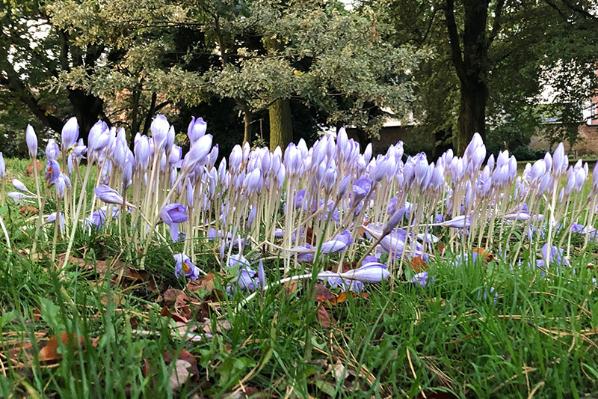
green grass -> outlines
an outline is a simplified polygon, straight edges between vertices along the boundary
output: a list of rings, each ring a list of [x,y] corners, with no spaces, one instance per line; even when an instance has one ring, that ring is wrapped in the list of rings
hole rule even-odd
[[[27,254],[31,238],[25,233],[14,242],[15,253],[11,255],[0,241],[0,397],[112,398],[131,397],[225,397],[235,392],[246,392],[253,397],[302,397],[368,398],[372,397],[485,398],[513,397],[560,398],[598,396],[598,304],[594,279],[598,277],[597,267],[597,244],[572,259],[572,268],[553,268],[548,276],[526,267],[511,269],[498,259],[488,264],[455,264],[445,258],[430,265],[431,284],[424,289],[404,282],[388,283],[368,287],[367,296],[351,297],[335,305],[315,301],[313,282],[301,282],[294,291],[288,287],[276,287],[261,294],[237,312],[236,306],[246,295],[240,292],[229,298],[223,294],[228,276],[216,274],[214,291],[186,289],[183,281],[174,280],[172,256],[162,247],[150,248],[146,273],[128,280],[118,273],[102,273],[102,265],[118,262],[135,265],[135,259],[117,236],[105,231],[92,237],[81,234],[76,240],[76,259],[84,256],[90,266],[75,262],[65,270],[56,270],[46,253],[33,261]],[[184,289],[188,297],[179,312],[187,317],[186,329],[197,331],[198,342],[189,342],[178,332],[175,320],[162,315],[167,288]],[[172,389],[170,380],[176,359],[188,351],[197,361],[197,372],[179,390]],[[59,346],[60,360],[41,362],[38,355],[50,337],[64,332],[83,339],[81,344]],[[1,211],[13,235],[28,228],[16,207],[3,205]],[[206,253],[199,262],[206,271],[217,271],[217,264],[206,246],[198,242],[198,247]],[[323,327],[317,315],[319,306],[325,306],[331,319],[329,328]],[[266,265],[269,281],[281,277],[275,261]]]

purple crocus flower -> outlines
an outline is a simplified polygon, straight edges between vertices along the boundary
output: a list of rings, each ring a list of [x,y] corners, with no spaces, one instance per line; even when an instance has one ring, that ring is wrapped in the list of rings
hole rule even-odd
[[[160,216],[163,222],[169,227],[172,240],[175,242],[179,241],[180,237],[179,228],[178,224],[188,220],[188,216],[186,207],[179,203],[172,203],[164,206],[160,212]]]
[[[6,173],[6,168],[5,163],[2,152],[0,152],[0,179],[5,177]]]
[[[185,276],[193,280],[198,280],[199,276],[200,269],[196,265],[192,263],[190,259],[187,255],[180,253],[173,255],[176,262],[175,269],[175,276],[178,278]]]
[[[428,273],[429,272],[426,271],[415,274],[410,281],[415,284],[420,286],[421,288],[426,287],[426,286],[428,282]]]
[[[547,262],[550,258],[550,264],[558,265],[563,266],[569,266],[569,261],[564,255],[564,250],[555,246],[549,246],[548,244],[544,244],[541,250],[542,255],[542,259],[537,260],[537,267],[543,267]],[[549,252],[549,247],[550,249],[550,255]]]
[[[184,170],[190,171],[199,163],[203,162],[208,154],[210,153],[212,145],[212,135],[206,134],[198,139],[191,147],[190,151],[186,154],[183,161],[182,168]]]

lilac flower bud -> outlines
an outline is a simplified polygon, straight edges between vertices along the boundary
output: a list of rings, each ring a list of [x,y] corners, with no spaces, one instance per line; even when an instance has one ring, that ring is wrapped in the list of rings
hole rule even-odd
[[[12,185],[18,190],[22,192],[30,193],[30,192],[27,188],[24,183],[17,179],[13,179],[12,181]]]
[[[4,178],[6,175],[6,168],[4,158],[2,152],[0,152],[0,179]]]
[[[372,157],[372,144],[370,143],[369,142],[364,151],[363,157],[366,164],[369,163]]]
[[[546,163],[546,168],[547,170],[551,170],[552,169],[553,161],[551,154],[547,152],[544,157],[545,165]]]
[[[532,180],[537,180],[543,177],[547,170],[545,161],[542,159],[535,161],[531,169],[530,176]]]
[[[173,242],[177,242],[181,238],[179,232],[179,224],[188,220],[187,210],[185,206],[179,203],[175,203],[166,205],[161,209],[160,213],[160,217],[165,224],[169,227],[171,235]]]
[[[568,159],[564,151],[564,146],[561,142],[557,147],[552,157],[553,159],[553,174],[558,175],[564,173],[567,168],[568,164]]]
[[[390,233],[398,224],[403,218],[405,214],[405,208],[400,208],[393,213],[386,224],[385,225],[382,231],[382,235],[386,235]]]
[[[89,152],[98,152],[107,146],[110,140],[110,135],[108,125],[103,121],[97,121],[92,127],[89,133],[88,138],[89,145],[88,146]]]
[[[343,241],[334,239],[322,243],[321,248],[321,253],[326,254],[334,253],[345,250],[347,247],[346,243]]]
[[[49,139],[47,145],[46,144],[45,155],[47,160],[56,160],[60,154],[60,150],[58,145],[54,139]]]
[[[136,163],[138,167],[145,168],[148,166],[150,157],[150,147],[148,137],[142,134],[137,140],[134,145],[134,150]]]
[[[104,184],[101,184],[96,187],[94,191],[96,196],[102,201],[109,204],[116,204],[121,205],[125,203],[126,204],[124,199],[117,191],[110,187]]]
[[[340,274],[340,277],[351,280],[355,280],[360,281],[366,283],[378,283],[388,278],[390,275],[389,271],[385,265],[377,262],[372,262],[353,270],[348,271]]]
[[[248,174],[246,176],[243,184],[246,188],[249,193],[257,193],[261,188],[261,181],[262,181],[261,177],[261,173],[259,169],[254,169],[253,171]]]
[[[196,141],[206,133],[207,126],[207,122],[203,118],[199,117],[199,118],[192,117],[192,119],[188,127],[187,133],[191,143],[193,143]]]
[[[78,123],[76,117],[71,117],[63,127],[61,134],[61,142],[62,148],[65,152],[71,147],[75,145],[78,139],[79,135],[79,128]]]
[[[166,117],[162,114],[158,114],[153,120],[150,126],[150,129],[152,133],[152,136],[155,146],[160,149],[165,147],[167,138],[170,127]]]
[[[173,145],[174,145],[175,137],[175,133],[174,126],[171,125],[169,130],[168,130],[165,142],[165,147],[166,151],[170,151]]]
[[[592,173],[592,187],[594,191],[598,191],[598,162],[596,162],[595,166]]]
[[[245,268],[250,266],[250,263],[242,254],[238,253],[240,254],[235,254],[231,255],[227,261],[226,265],[230,268],[235,267]]]
[[[54,186],[56,191],[56,194],[59,199],[63,198],[67,187],[67,181],[64,174],[61,173],[58,177],[54,182]]]
[[[232,150],[229,156],[229,163],[232,171],[237,171],[240,169],[243,157],[243,151],[240,145],[235,145]]]
[[[195,165],[204,161],[206,157],[209,153],[211,149],[212,143],[212,135],[208,134],[198,139],[191,147],[190,151],[186,155],[184,159],[182,168],[185,170],[191,170]]]
[[[9,192],[8,191],[7,196],[17,203],[27,198],[33,198],[33,197],[24,193],[20,192]]]
[[[338,197],[340,198],[344,196],[351,182],[351,176],[347,175],[341,181],[339,185],[338,192]]]
[[[489,169],[494,169],[495,163],[494,153],[489,156],[486,166],[487,165]]]
[[[258,269],[257,271],[259,286],[263,289],[267,284],[264,268],[262,259],[259,259],[258,264]]]
[[[38,142],[37,137],[33,128],[31,125],[27,125],[26,132],[26,142],[28,149],[29,155],[33,158],[37,158]]]
[[[279,188],[281,188],[283,185],[285,181],[286,175],[286,169],[284,165],[282,164],[281,164],[277,174],[277,180]]]

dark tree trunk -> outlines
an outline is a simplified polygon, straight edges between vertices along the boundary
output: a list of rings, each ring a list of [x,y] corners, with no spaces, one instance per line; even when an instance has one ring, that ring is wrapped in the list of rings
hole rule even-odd
[[[79,125],[80,133],[80,138],[83,138],[86,143],[90,129],[98,120],[103,111],[103,100],[93,95],[81,90],[75,89],[77,90],[69,90],[69,100],[72,105]]]
[[[453,143],[457,153],[462,154],[474,133],[478,133],[485,139],[485,112],[489,94],[488,83],[488,74],[490,67],[488,51],[490,46],[500,29],[501,15],[505,0],[498,0],[492,13],[494,18],[491,30],[487,33],[487,26],[489,11],[489,0],[463,0],[463,29],[460,33],[456,22],[454,0],[445,0],[444,10],[452,61],[460,83],[460,105],[458,121],[458,128],[453,135]]]
[[[485,114],[488,95],[488,89],[484,83],[479,82],[474,88],[461,88],[460,107],[458,121],[458,130],[453,136],[453,146],[457,149],[459,154],[462,154],[474,133],[479,133],[485,139]]]
[[[247,109],[243,109],[244,132],[243,140],[243,144],[247,142],[248,143],[250,143],[251,139],[251,114],[249,110]]]
[[[270,149],[274,150],[278,145],[283,149],[293,140],[292,119],[290,100],[286,99],[277,99],[269,108],[270,143]]]

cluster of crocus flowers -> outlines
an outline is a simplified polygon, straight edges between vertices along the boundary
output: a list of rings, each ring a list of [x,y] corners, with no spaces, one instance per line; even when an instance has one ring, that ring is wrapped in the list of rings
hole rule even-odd
[[[439,244],[456,255],[465,255],[480,247],[492,250],[513,266],[521,261],[524,252],[544,268],[567,264],[573,234],[583,234],[585,245],[596,237],[595,215],[598,204],[598,168],[591,175],[588,164],[580,161],[570,166],[561,144],[555,151],[528,165],[520,175],[516,158],[507,151],[488,155],[481,137],[475,134],[461,157],[449,150],[433,161],[424,154],[406,155],[401,142],[391,146],[382,154],[373,154],[371,144],[363,148],[343,130],[325,133],[309,147],[303,139],[283,149],[252,148],[248,143],[235,146],[229,155],[221,157],[203,118],[193,118],[187,129],[190,147],[186,153],[175,143],[175,129],[163,115],[156,116],[150,127],[151,135],[135,134],[132,149],[124,130],[99,121],[91,129],[87,146],[78,138],[79,130],[75,117],[66,122],[59,141],[50,139],[46,147],[46,188],[32,192],[18,182],[9,197],[20,201],[39,200],[52,189],[60,207],[54,217],[46,217],[46,223],[58,220],[69,241],[65,264],[77,229],[112,228],[134,246],[142,267],[148,248],[158,239],[175,251],[176,276],[197,277],[196,242],[207,242],[212,244],[224,270],[235,270],[237,287],[250,291],[266,285],[263,261],[256,267],[239,261],[247,254],[259,252],[281,260],[286,278],[297,267],[326,267],[317,275],[334,286],[354,290],[401,273],[408,261],[416,257],[428,260],[440,255]],[[38,157],[37,138],[30,125],[26,131],[26,140],[31,158]],[[344,262],[359,260],[360,267],[347,272],[341,269]],[[428,283],[428,274],[418,274],[412,282],[424,286]],[[86,191],[89,180],[96,178],[90,202]],[[88,167],[80,165],[85,157]]]

